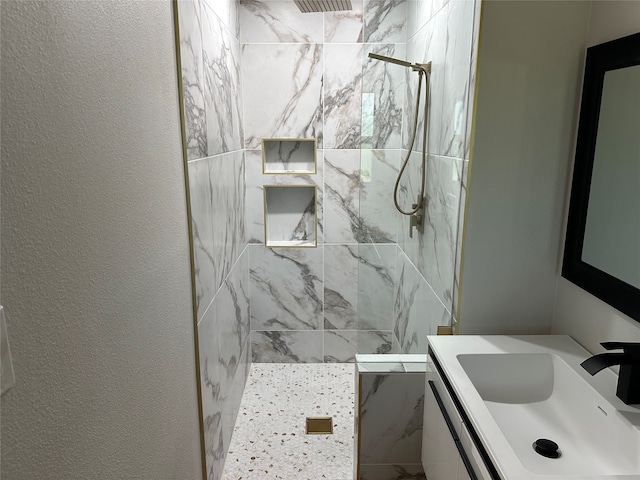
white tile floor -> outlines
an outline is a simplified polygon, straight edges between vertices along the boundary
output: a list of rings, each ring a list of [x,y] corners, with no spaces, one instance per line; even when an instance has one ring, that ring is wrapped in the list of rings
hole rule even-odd
[[[353,480],[354,428],[354,364],[276,364],[254,363],[251,368],[226,461],[222,480],[280,479],[293,480]],[[305,422],[307,416],[332,416],[334,428],[333,435],[305,435]]]

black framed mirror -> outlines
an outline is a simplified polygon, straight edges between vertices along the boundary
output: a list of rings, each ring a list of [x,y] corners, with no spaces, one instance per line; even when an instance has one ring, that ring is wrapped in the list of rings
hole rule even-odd
[[[572,186],[562,271],[562,276],[634,319],[640,322],[640,33],[589,48],[587,52]]]

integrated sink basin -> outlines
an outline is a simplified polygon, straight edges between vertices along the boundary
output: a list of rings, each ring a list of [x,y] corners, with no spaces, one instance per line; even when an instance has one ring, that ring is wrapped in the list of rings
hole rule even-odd
[[[502,479],[640,479],[640,406],[627,406],[615,396],[616,376],[611,370],[601,377],[592,377],[578,364],[591,355],[567,336],[458,336],[454,337],[429,337],[431,355],[437,359]],[[550,458],[536,449],[534,444],[539,439],[550,440],[558,446],[557,458]]]

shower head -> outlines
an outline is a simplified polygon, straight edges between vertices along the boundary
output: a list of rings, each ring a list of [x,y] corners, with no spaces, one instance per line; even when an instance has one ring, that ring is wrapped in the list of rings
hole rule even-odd
[[[428,74],[431,70],[431,62],[424,64],[411,63],[406,61],[393,58],[373,53],[369,53],[368,56],[373,59],[379,60],[395,64],[406,67],[411,68],[415,71],[419,71],[420,70]]]
[[[352,8],[351,0],[293,0],[302,13],[321,12],[351,10]]]

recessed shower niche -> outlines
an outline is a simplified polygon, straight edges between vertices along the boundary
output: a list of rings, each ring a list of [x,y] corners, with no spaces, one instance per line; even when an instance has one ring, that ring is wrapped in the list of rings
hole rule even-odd
[[[265,224],[265,247],[317,247],[317,194],[315,185],[264,185]]]
[[[263,174],[299,173],[314,174],[317,172],[316,163],[316,142],[315,138],[307,139],[264,138],[262,144]]]

